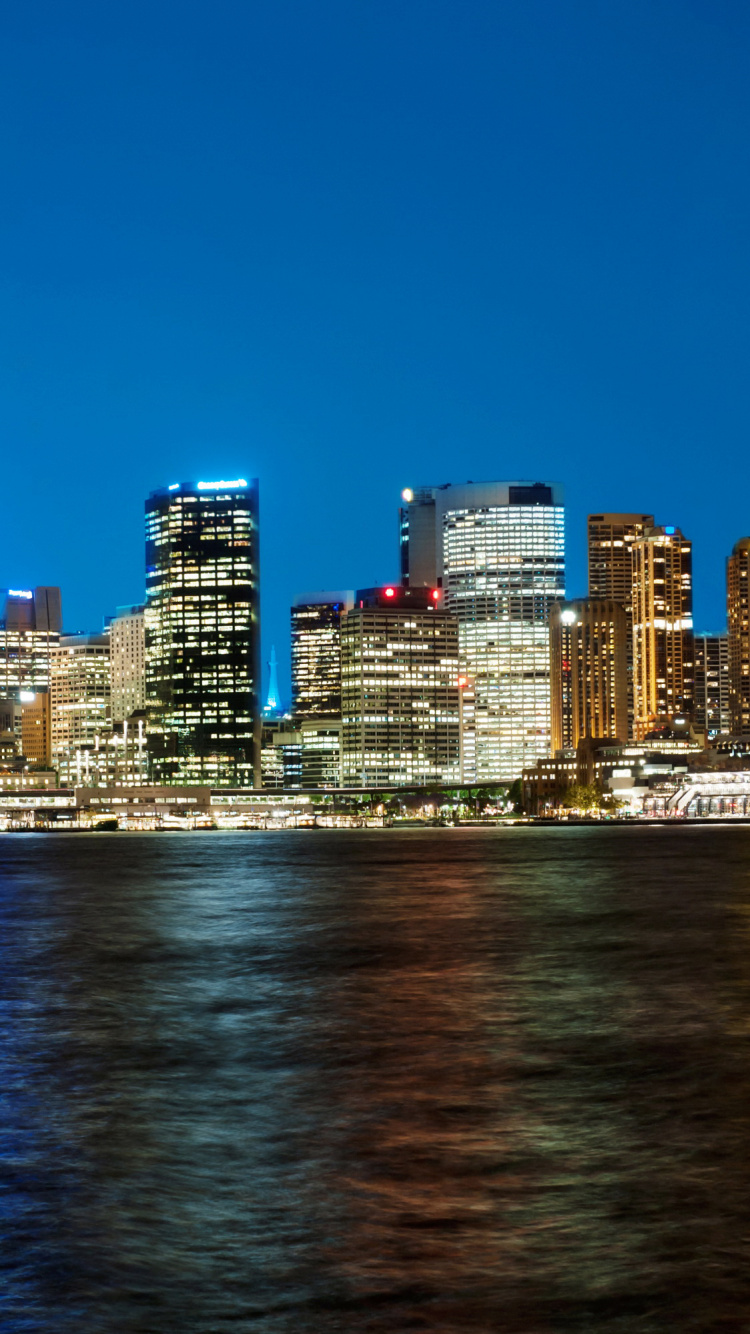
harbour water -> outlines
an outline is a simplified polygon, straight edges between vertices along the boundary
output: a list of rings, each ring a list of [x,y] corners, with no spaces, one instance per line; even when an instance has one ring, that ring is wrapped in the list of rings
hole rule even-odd
[[[686,827],[447,829],[247,833],[10,835],[0,838],[0,1329],[46,1334],[328,1334],[333,1331],[561,1334],[750,1330],[750,828],[726,825]]]

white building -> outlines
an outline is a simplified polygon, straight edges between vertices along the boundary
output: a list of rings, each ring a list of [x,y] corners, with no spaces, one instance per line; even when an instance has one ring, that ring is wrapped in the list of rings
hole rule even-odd
[[[124,606],[118,608],[109,625],[111,670],[112,716],[113,722],[122,722],[136,712],[144,710],[146,706],[144,606]]]
[[[564,550],[564,513],[561,487],[542,483],[468,483],[404,491],[401,518],[402,578],[414,586],[434,583],[443,590],[445,609],[458,619],[461,667],[474,691],[476,774],[465,773],[465,781],[511,781],[550,750],[550,682],[549,613],[554,602],[565,597]]]
[[[111,704],[109,635],[105,634],[61,635],[59,645],[52,649],[50,679],[51,738],[53,766],[58,767],[63,759],[75,754],[75,749],[93,742],[110,726]]]

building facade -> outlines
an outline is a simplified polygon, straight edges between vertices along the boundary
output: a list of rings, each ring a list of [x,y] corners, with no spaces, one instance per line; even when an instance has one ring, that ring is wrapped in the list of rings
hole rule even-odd
[[[30,764],[48,767],[52,765],[52,744],[50,694],[48,689],[38,689],[31,699],[27,693],[21,707],[21,733],[22,753]]]
[[[651,528],[632,544],[633,566],[633,641],[635,730],[637,740],[642,740],[659,719],[673,720],[677,715],[693,713],[694,665],[692,603],[692,544],[675,526]]]
[[[729,642],[727,633],[695,633],[694,638],[694,725],[697,732],[705,732],[708,739],[731,732],[730,684],[729,665]]]
[[[109,623],[112,685],[112,716],[114,722],[122,722],[133,714],[146,708],[144,606],[119,606],[115,615]]]
[[[412,588],[434,574],[435,585],[442,589],[445,609],[459,622],[461,666],[474,692],[476,770],[465,781],[490,782],[511,781],[550,748],[550,675],[549,616],[553,603],[565,597],[563,490],[554,484],[517,482],[450,485],[404,492],[401,526],[401,558]]]
[[[460,781],[461,756],[458,625],[455,618],[438,609],[441,601],[438,590],[389,587],[357,591],[354,605],[343,618],[341,636],[342,670],[342,710],[341,757],[343,786],[382,786],[448,784]]]
[[[585,738],[607,738],[625,742],[628,736],[627,619],[623,606],[615,600],[588,598],[553,605],[550,618],[551,700],[551,753],[576,746]]]
[[[634,670],[632,628],[633,596],[633,572],[632,551],[633,543],[655,526],[654,516],[649,514],[625,513],[601,513],[588,516],[588,552],[589,598],[614,599],[624,607],[627,620],[626,664],[628,701],[628,710],[626,740],[635,736]]]
[[[146,692],[150,751],[154,781],[167,784],[204,783],[254,786],[260,784],[260,655],[258,501],[258,481],[181,482],[152,493],[146,504],[146,599],[145,616]]]
[[[51,662],[50,697],[52,761],[56,769],[73,759],[77,750],[96,741],[111,725],[111,700],[109,638],[107,634],[62,635],[59,643],[52,651]]]
[[[33,589],[6,589],[0,595],[3,605],[3,614],[0,623],[0,695],[20,698],[20,692],[31,693],[50,685],[50,666],[52,650],[58,644],[62,628],[61,594],[59,587],[41,586]]]
[[[744,537],[737,541],[727,562],[727,594],[730,712],[731,733],[736,736],[750,736],[750,537]]]
[[[353,591],[305,593],[295,600],[291,612],[292,713],[296,721],[326,718],[341,719],[341,619],[353,604]]]

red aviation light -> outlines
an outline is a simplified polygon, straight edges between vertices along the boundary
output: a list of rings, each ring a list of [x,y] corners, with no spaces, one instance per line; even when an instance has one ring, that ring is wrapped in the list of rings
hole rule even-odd
[[[384,596],[388,598],[393,598],[395,595],[395,589],[389,586],[385,588],[384,592]]]
[[[438,601],[440,597],[440,589],[433,589],[431,592],[431,596],[434,601]]]

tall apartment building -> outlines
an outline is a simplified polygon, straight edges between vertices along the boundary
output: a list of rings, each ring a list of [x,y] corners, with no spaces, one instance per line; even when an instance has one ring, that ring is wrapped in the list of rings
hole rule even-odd
[[[627,616],[621,604],[613,599],[579,599],[554,605],[550,616],[551,697],[551,748],[553,752],[577,746],[585,737],[627,740],[627,668],[626,664]]]
[[[357,591],[354,605],[343,618],[341,633],[342,677],[342,780],[344,786],[389,786],[436,783],[447,784],[460,781],[461,753],[458,652],[458,625],[454,617],[438,609],[441,600],[438,590],[389,587]]]
[[[109,624],[112,684],[112,717],[114,722],[122,722],[136,712],[144,711],[146,704],[145,669],[145,640],[144,607],[140,605],[118,607]]]
[[[58,644],[52,651],[50,689],[51,737],[52,761],[56,768],[62,766],[84,745],[95,742],[109,728],[111,720],[111,699],[109,638],[107,634],[62,635]]]
[[[705,732],[709,739],[721,734],[728,734],[731,730],[729,652],[728,634],[724,633],[704,633],[694,634],[694,724],[697,731]]]
[[[33,589],[8,589],[1,592],[3,614],[0,623],[0,695],[19,697],[21,692],[30,693],[49,686],[51,652],[59,641],[62,625],[61,596],[59,587],[41,586]]]
[[[153,779],[158,783],[260,785],[260,660],[258,482],[241,480],[174,484],[153,492],[146,503],[146,691]]]
[[[633,581],[632,544],[654,526],[654,516],[649,514],[623,513],[601,513],[588,516],[588,550],[589,598],[613,599],[624,606],[627,619],[626,662],[628,702],[627,730],[622,740],[632,739],[635,733],[634,674],[632,628],[632,587]]]
[[[341,651],[340,642],[342,617],[353,604],[353,591],[306,593],[296,599],[291,610],[292,713],[295,719],[341,718]]]
[[[550,681],[549,614],[553,603],[565,597],[564,548],[564,513],[561,487],[544,483],[494,482],[408,489],[402,493],[400,541],[402,568],[411,588],[434,585],[442,589],[445,609],[458,620],[461,666],[474,692],[476,772],[467,781],[511,781],[550,749]]]
[[[693,712],[694,662],[692,608],[692,545],[675,526],[650,528],[632,544],[633,570],[633,634],[635,737],[641,741],[658,719],[671,719],[680,714]]]
[[[730,711],[731,734],[738,736],[750,736],[750,589],[750,537],[743,537],[736,542],[727,563],[728,651],[729,655]]]

